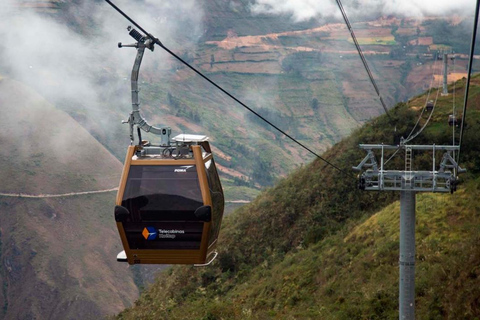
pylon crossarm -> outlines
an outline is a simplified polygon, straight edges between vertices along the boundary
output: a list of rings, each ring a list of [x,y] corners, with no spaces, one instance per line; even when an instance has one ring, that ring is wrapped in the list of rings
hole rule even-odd
[[[380,144],[378,145],[360,145],[361,148],[366,150],[367,154],[358,166],[352,168],[358,171],[365,170],[359,177],[359,187],[364,190],[379,191],[397,191],[408,190],[418,192],[451,192],[455,191],[457,182],[455,171],[458,167],[458,173],[465,172],[465,169],[460,168],[450,153],[458,150],[458,146],[435,145],[415,145],[393,146]],[[405,149],[405,166],[404,170],[384,170],[384,150]],[[414,170],[413,166],[413,150],[433,152],[431,171]],[[441,150],[445,152],[438,170],[436,169],[435,152]],[[380,148],[381,155],[381,159],[378,164],[373,151]]]
[[[367,154],[363,160],[362,160],[358,166],[354,167],[352,167],[352,169],[357,171],[361,171],[363,167],[371,168],[374,172],[378,172],[378,165],[373,152],[372,150],[367,150]]]
[[[362,173],[361,178],[364,183],[364,190],[371,191],[398,191],[407,190],[425,192],[451,192],[451,186],[455,179],[451,172],[425,171],[411,171],[387,170],[375,172],[368,170]]]
[[[438,150],[453,151],[457,151],[459,150],[459,146],[447,145],[404,145],[400,146],[394,145],[372,144],[360,144],[359,147],[368,151],[368,150],[377,149],[392,150],[400,148],[409,148],[413,150]]]
[[[445,172],[446,167],[447,168],[450,169],[454,169],[458,168],[458,173],[462,173],[466,172],[466,169],[460,167],[451,155],[451,153],[450,152],[446,152],[443,156],[442,160],[440,164],[439,172]]]

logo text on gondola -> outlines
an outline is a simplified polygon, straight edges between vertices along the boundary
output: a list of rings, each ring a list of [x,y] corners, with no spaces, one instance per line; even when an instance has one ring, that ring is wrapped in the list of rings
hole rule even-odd
[[[188,166],[183,166],[179,168],[174,169],[174,172],[187,172],[187,168],[188,169],[192,167],[194,166],[192,165]]]
[[[165,239],[174,239],[176,238],[176,234],[185,234],[185,230],[169,229],[158,229],[158,238]]]
[[[185,230],[181,230],[171,229],[170,230],[164,229],[159,229],[158,231],[159,233],[170,234],[184,234],[185,232]]]

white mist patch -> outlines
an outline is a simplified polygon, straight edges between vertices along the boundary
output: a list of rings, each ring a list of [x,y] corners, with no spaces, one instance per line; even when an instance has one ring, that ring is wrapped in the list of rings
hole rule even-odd
[[[396,15],[410,17],[422,17],[426,15],[433,15],[446,16],[454,13],[466,16],[471,16],[474,9],[474,1],[464,0],[455,1],[445,0],[428,0],[424,1],[412,0],[349,0],[341,2],[349,16],[362,17],[376,15]],[[252,12],[259,14],[291,14],[293,20],[298,22],[320,17],[324,18],[333,17],[339,19],[341,18],[341,14],[335,0],[324,1],[304,0],[257,0],[251,7]]]
[[[136,52],[133,48],[118,49],[117,43],[131,44],[136,41],[128,35],[126,28],[132,24],[105,2],[79,1],[75,4],[67,2],[55,13],[45,14],[21,6],[26,2],[19,0],[2,0],[0,6],[0,74],[27,84],[54,105],[65,110],[76,112],[85,119],[94,119],[98,127],[102,127],[101,135],[110,135],[128,115],[131,108],[130,99],[130,75]],[[114,3],[152,34],[159,38],[166,46],[172,49],[194,46],[203,31],[202,9],[196,0],[178,1],[173,0],[161,1],[147,0],[141,3],[124,0],[115,0]],[[147,69],[164,75],[163,70],[168,70],[171,60],[166,52],[157,47],[154,53],[148,52],[145,56],[142,66],[140,81],[144,80],[142,72]],[[39,123],[39,126],[50,125],[61,126],[62,124]],[[56,136],[55,144],[65,145]],[[188,39],[181,34],[189,33]]]
[[[280,14],[292,14],[293,20],[297,22],[312,19],[310,18],[336,16],[341,17],[337,7],[334,1],[326,1],[304,0],[299,1],[295,0],[257,0],[255,4],[253,4],[251,8],[253,13]]]

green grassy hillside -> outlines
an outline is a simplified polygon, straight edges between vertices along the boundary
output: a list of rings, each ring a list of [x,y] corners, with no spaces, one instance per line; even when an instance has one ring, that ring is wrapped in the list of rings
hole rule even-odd
[[[302,167],[272,188],[264,192],[252,203],[239,209],[225,219],[219,242],[219,256],[212,266],[201,268],[185,266],[171,268],[159,277],[156,283],[143,293],[134,306],[118,315],[118,319],[368,319],[389,319],[397,317],[399,210],[398,194],[391,192],[362,192],[356,189],[356,179],[336,171],[318,159],[309,165]],[[473,319],[480,316],[479,300],[480,288],[479,252],[475,245],[479,242],[480,208],[477,200],[480,192],[478,155],[480,143],[479,128],[480,90],[477,77],[473,86],[467,121],[468,125],[462,145],[462,163],[469,171],[463,178],[464,182],[454,195],[420,193],[417,197],[417,255],[416,300],[418,317],[433,319]],[[359,143],[390,143],[393,138],[393,126],[385,115],[373,120],[327,151],[324,156],[347,171],[358,164],[364,155],[357,147]],[[451,144],[451,129],[447,124],[448,115],[451,111],[453,94],[439,99],[433,119],[423,134],[412,142],[416,144]],[[425,103],[426,96],[418,96],[407,104],[400,104],[390,111],[398,131],[408,133],[416,122],[420,107]],[[418,155],[413,162],[416,169],[429,163],[425,155]],[[402,155],[393,158],[389,166],[403,168]],[[457,83],[456,99],[462,101],[462,83]]]

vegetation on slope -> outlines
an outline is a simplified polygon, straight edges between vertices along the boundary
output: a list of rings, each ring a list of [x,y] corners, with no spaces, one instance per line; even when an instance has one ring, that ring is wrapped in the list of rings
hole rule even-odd
[[[219,242],[219,256],[212,266],[205,268],[195,268],[188,266],[173,267],[160,277],[152,287],[144,292],[134,307],[118,315],[117,319],[247,319],[284,318],[339,319],[387,319],[396,317],[398,293],[398,264],[399,210],[398,195],[394,193],[359,192],[356,188],[356,180],[340,173],[317,160],[283,180],[275,187],[265,192],[250,205],[241,208],[226,218]],[[474,87],[471,92],[476,106],[469,109],[469,129],[465,132],[462,158],[469,171],[467,181],[455,195],[418,194],[417,209],[417,313],[420,318],[443,319],[472,318],[480,315],[479,291],[480,257],[474,245],[479,241],[480,212],[477,200],[480,190],[479,169],[476,162],[480,138],[473,133],[479,129],[477,95],[480,88]],[[392,127],[386,116],[374,120],[326,152],[324,156],[346,170],[360,161],[363,155],[356,147],[358,143],[390,143]],[[435,137],[436,144],[451,143],[450,129],[446,123],[451,96],[438,101],[436,111],[438,118],[414,143],[428,143]],[[426,102],[424,96],[413,100],[409,105],[399,104],[390,112],[399,132],[410,132],[419,112],[413,110]],[[391,161],[397,168],[403,165],[402,156]],[[414,163],[420,167],[427,160],[420,155]]]
[[[147,292],[132,310],[123,314],[118,318],[213,319],[265,319],[269,318],[322,319],[392,319],[397,317],[398,293],[399,203],[395,202],[357,225],[349,224],[340,231],[309,247],[298,246],[273,263],[266,260],[251,269],[247,276],[239,274],[229,279],[223,274],[215,280],[210,271],[200,271],[190,268],[172,269],[167,278],[161,280]],[[464,190],[452,197],[445,195],[422,194],[417,197],[417,231],[416,306],[418,319],[472,319],[480,314],[479,301],[480,255],[476,245],[480,239],[480,206],[476,200],[480,191],[480,179],[467,184]]]

